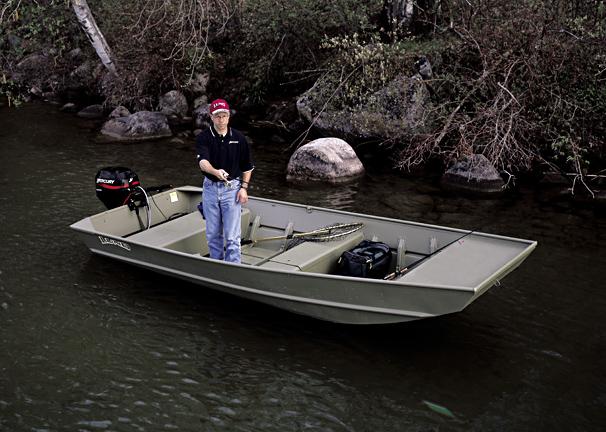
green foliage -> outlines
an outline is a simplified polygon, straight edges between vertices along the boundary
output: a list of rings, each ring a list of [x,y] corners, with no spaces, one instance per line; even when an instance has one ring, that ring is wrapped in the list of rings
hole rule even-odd
[[[590,162],[587,158],[588,152],[588,148],[579,148],[578,144],[579,138],[575,139],[569,135],[564,135],[558,137],[551,142],[551,149],[553,152],[553,160],[557,162],[569,164],[574,164],[578,163],[581,168],[585,168],[589,166]]]
[[[329,73],[325,75],[323,85],[331,88],[335,88],[340,85],[339,93],[332,104],[334,108],[341,109],[348,107],[354,108],[363,104],[369,95],[383,87],[394,78],[395,74],[411,67],[407,63],[410,59],[410,55],[400,46],[382,43],[377,35],[373,35],[365,42],[360,40],[358,33],[351,35],[326,39],[321,47],[332,51],[332,55],[328,63],[330,67]],[[347,75],[353,71],[354,72],[348,79]]]
[[[9,79],[3,74],[0,78],[0,98],[5,98],[7,102],[9,107],[13,106],[16,107],[20,106],[24,101],[24,89],[17,83]]]
[[[370,32],[374,27],[373,19],[380,13],[382,1],[336,0],[319,2],[310,0],[279,1],[269,0],[250,0],[245,2],[238,18],[240,25],[230,31],[224,47],[217,46],[217,51],[224,55],[226,63],[226,72],[230,75],[236,75],[242,78],[239,91],[249,96],[252,102],[258,102],[276,95],[276,87],[279,94],[301,92],[313,84],[314,80],[323,73],[323,63],[328,53],[318,50],[324,38],[344,34]]]
[[[436,59],[441,48],[441,41],[431,40],[418,40],[411,38],[393,43],[382,42],[378,34],[371,34],[365,38],[354,32],[350,35],[332,37],[324,40],[321,47],[330,53],[326,62],[327,71],[317,87],[317,91],[322,91],[326,94],[317,99],[326,101],[330,98],[330,107],[339,110],[348,108],[354,110],[366,103],[369,96],[383,88],[395,78],[403,74],[409,76],[415,73],[413,66],[418,57],[422,55],[427,55]],[[332,97],[332,92],[338,88],[338,92]]]
[[[9,46],[13,50],[11,54],[18,58],[25,54],[41,50],[54,49],[57,56],[61,56],[74,46],[74,41],[81,41],[80,30],[75,22],[71,8],[66,0],[41,0],[33,2],[21,2],[0,26],[0,39],[6,40],[10,34],[23,42],[17,46]]]
[[[5,96],[11,105],[17,105],[24,100],[27,89],[24,83],[19,83],[9,77],[17,64],[28,54],[36,53],[50,56],[51,66],[38,71],[36,77],[31,77],[42,83],[53,74],[61,75],[66,72],[64,59],[66,52],[77,46],[84,40],[67,0],[40,0],[32,2],[9,1],[4,6],[6,12],[0,25],[0,72],[2,76],[0,83],[0,96]]]

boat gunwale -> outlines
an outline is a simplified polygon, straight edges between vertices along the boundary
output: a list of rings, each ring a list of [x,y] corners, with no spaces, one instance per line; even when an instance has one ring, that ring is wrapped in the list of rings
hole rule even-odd
[[[296,207],[307,210],[310,209],[319,211],[370,219],[427,228],[464,234],[472,234],[484,237],[510,241],[520,243],[525,243],[530,246],[534,243],[536,247],[536,241],[532,240],[495,234],[487,233],[477,230],[469,230],[425,223],[407,220],[369,214],[365,214],[336,209],[334,209],[284,201],[274,199],[250,196],[249,201],[257,201],[272,204],[278,204],[292,207]],[[167,193],[174,190],[192,193],[193,192],[202,192],[203,188],[195,186],[180,186],[164,192]],[[117,208],[104,211],[84,218],[70,225],[70,228],[77,230],[76,224],[106,212],[116,211],[122,207]]]

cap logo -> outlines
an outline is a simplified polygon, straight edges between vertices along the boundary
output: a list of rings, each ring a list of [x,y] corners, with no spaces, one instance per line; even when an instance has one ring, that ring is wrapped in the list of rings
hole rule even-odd
[[[229,113],[229,106],[227,102],[225,100],[221,99],[217,99],[210,104],[210,108],[209,110],[211,115],[214,115],[223,112]]]

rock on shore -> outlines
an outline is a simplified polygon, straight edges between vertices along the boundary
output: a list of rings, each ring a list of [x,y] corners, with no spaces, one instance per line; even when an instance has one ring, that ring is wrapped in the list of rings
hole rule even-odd
[[[364,174],[364,167],[351,146],[343,140],[338,138],[320,138],[309,143],[297,149],[290,159],[287,168],[287,181],[310,181],[343,182],[351,180]]]
[[[131,141],[155,139],[173,136],[166,116],[160,112],[140,111],[125,117],[110,118],[102,127],[101,133],[117,140]]]
[[[484,155],[478,154],[474,154],[456,162],[446,171],[441,180],[442,185],[445,189],[480,194],[498,194],[503,192],[504,183],[497,170]]]

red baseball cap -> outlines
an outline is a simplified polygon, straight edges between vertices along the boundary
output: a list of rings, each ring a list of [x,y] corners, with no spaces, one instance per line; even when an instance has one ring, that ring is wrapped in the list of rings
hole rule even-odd
[[[209,110],[210,114],[213,115],[223,112],[230,113],[230,111],[228,103],[223,99],[217,99],[212,102],[211,102]]]

